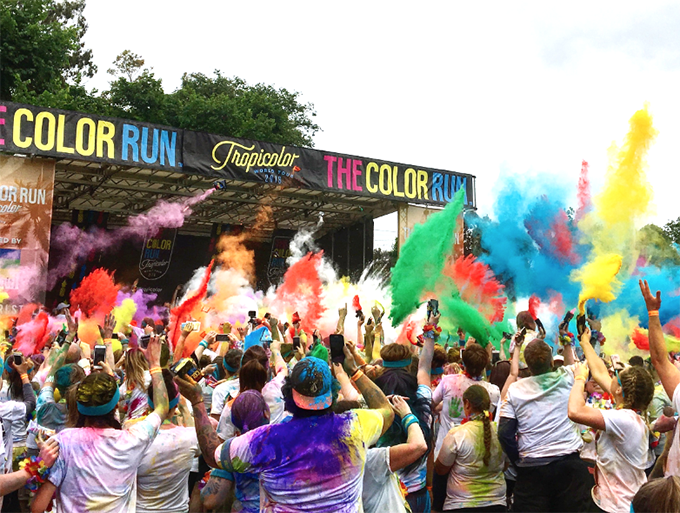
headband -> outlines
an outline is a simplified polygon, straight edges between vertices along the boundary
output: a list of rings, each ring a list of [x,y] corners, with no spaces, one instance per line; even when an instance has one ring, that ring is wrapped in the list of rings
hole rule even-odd
[[[180,397],[179,393],[175,398],[169,401],[169,410],[177,406],[180,398]],[[147,401],[148,405],[151,409],[155,409],[154,403],[153,402],[151,398],[147,398]]]
[[[412,360],[409,356],[409,358],[401,360],[395,361],[383,361],[383,367],[388,368],[401,368],[408,367],[412,362]]]
[[[228,371],[234,373],[238,371],[238,368],[232,367],[232,366],[228,364],[226,360],[224,360],[223,363],[224,368]]]
[[[77,406],[78,412],[84,415],[89,416],[100,416],[105,415],[111,412],[116,406],[119,400],[120,396],[119,390],[116,386],[115,392],[111,400],[107,403],[102,405],[96,406],[87,406],[82,404],[78,401]]]

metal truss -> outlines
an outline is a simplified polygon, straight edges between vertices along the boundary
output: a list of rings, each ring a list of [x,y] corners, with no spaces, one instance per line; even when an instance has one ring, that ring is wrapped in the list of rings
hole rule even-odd
[[[320,235],[348,226],[367,218],[374,218],[397,210],[397,203],[368,197],[349,197],[341,193],[308,190],[254,182],[227,180],[225,189],[217,191],[193,208],[181,232],[205,235],[209,235],[214,223],[252,226],[263,205],[272,209],[271,222],[263,228],[261,237],[266,240],[276,228],[297,230],[317,223],[320,212],[324,214],[324,223]],[[211,188],[215,178],[150,169],[103,165],[78,161],[61,160],[57,162],[53,214],[56,222],[70,220],[72,210],[91,210],[109,212],[109,225],[125,224],[127,217],[145,212],[159,201],[194,196]]]

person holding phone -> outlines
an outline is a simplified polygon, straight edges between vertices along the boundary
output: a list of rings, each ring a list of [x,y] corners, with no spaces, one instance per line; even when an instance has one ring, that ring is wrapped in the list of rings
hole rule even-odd
[[[38,513],[45,511],[56,492],[57,511],[103,511],[131,513],[135,512],[137,470],[146,450],[150,446],[169,410],[168,395],[160,365],[160,342],[158,337],[152,337],[145,355],[148,360],[153,388],[153,411],[147,416],[123,429],[116,419],[119,396],[119,390],[115,379],[106,373],[96,372],[85,378],[78,386],[76,395],[78,416],[76,428],[65,430],[55,436],[60,448],[60,454],[51,470],[48,480],[39,489],[31,506],[31,512]]]
[[[611,377],[604,363],[590,344],[591,333],[587,326],[581,334],[581,343],[588,365],[576,364],[574,372],[575,378],[569,400],[568,414],[571,421],[599,430],[596,439],[596,453],[595,486],[592,491],[592,498],[598,508],[609,513],[628,513],[633,496],[647,480],[645,470],[653,464],[655,458],[650,446],[650,430],[644,414],[654,394],[654,383],[652,377],[643,367],[633,366],[625,367],[620,364],[613,365],[615,375]],[[612,395],[617,408],[608,410],[595,408],[586,405],[584,390],[590,372],[601,389]]]
[[[125,375],[124,380],[120,388],[121,404],[124,415],[123,419],[123,423],[143,416],[146,412],[147,403],[146,396],[146,391],[151,381],[148,362],[144,355],[144,349],[140,348],[133,348],[126,351],[124,363]],[[150,341],[156,337],[149,335]]]
[[[327,363],[315,357],[307,357],[297,363],[284,385],[283,392],[286,408],[293,416],[289,422],[263,426],[221,443],[202,404],[200,387],[188,380],[176,377],[182,395],[192,402],[196,428],[203,456],[210,466],[231,472],[259,474],[264,510],[327,511],[359,512],[366,451],[392,423],[394,412],[386,398],[377,386],[357,368],[347,349],[345,369],[361,392],[370,409],[351,410],[342,414],[335,414],[332,409],[337,399],[338,385],[333,379]]]

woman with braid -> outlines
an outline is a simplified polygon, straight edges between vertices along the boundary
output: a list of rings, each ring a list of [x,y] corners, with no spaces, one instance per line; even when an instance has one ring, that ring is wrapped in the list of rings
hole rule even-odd
[[[152,336],[145,354],[149,364],[152,384],[154,409],[147,417],[123,429],[116,418],[116,412],[120,396],[118,385],[113,377],[101,371],[90,375],[79,384],[76,394],[78,417],[76,427],[63,430],[54,437],[59,441],[60,454],[48,477],[37,493],[31,507],[33,513],[44,512],[56,491],[57,511],[74,512],[95,511],[117,513],[132,513],[136,511],[136,486],[137,471],[143,456],[157,435],[162,422],[169,410],[168,396],[160,364],[160,340]]]
[[[507,511],[506,500],[506,484],[503,472],[508,461],[500,446],[495,425],[489,419],[490,398],[486,389],[479,385],[472,385],[463,392],[463,405],[465,417],[460,425],[451,429],[445,437],[434,467],[437,474],[443,476],[448,474],[446,497],[444,501],[444,511],[462,511],[497,512]]]
[[[654,464],[654,454],[650,447],[650,432],[646,419],[646,410],[654,395],[654,383],[652,377],[644,368],[636,366],[627,367],[623,370],[615,369],[615,376],[611,378],[604,363],[596,354],[590,343],[590,330],[586,329],[581,339],[581,345],[589,366],[577,364],[574,371],[574,382],[568,405],[568,416],[574,422],[599,430],[596,440],[597,455],[596,459],[595,480],[592,496],[597,509],[611,513],[626,513],[630,511],[630,504],[637,491],[647,480],[645,469]],[[584,389],[589,373],[588,366],[593,377],[602,389],[613,396],[617,408],[612,410],[595,409],[586,405]]]

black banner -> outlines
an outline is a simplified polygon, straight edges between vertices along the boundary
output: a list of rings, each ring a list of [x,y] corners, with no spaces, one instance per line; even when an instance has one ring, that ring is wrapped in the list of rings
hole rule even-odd
[[[29,154],[67,159],[94,161],[196,174],[216,179],[220,178],[268,183],[289,187],[334,192],[350,196],[362,196],[417,204],[442,205],[450,202],[457,191],[463,189],[466,195],[465,205],[475,207],[475,178],[470,175],[324,151],[221,136],[130,121],[6,102],[0,102],[0,151]]]
[[[82,113],[4,102],[0,102],[0,151],[116,164],[147,168],[181,171],[181,155],[183,130],[114,118],[101,117]]]

